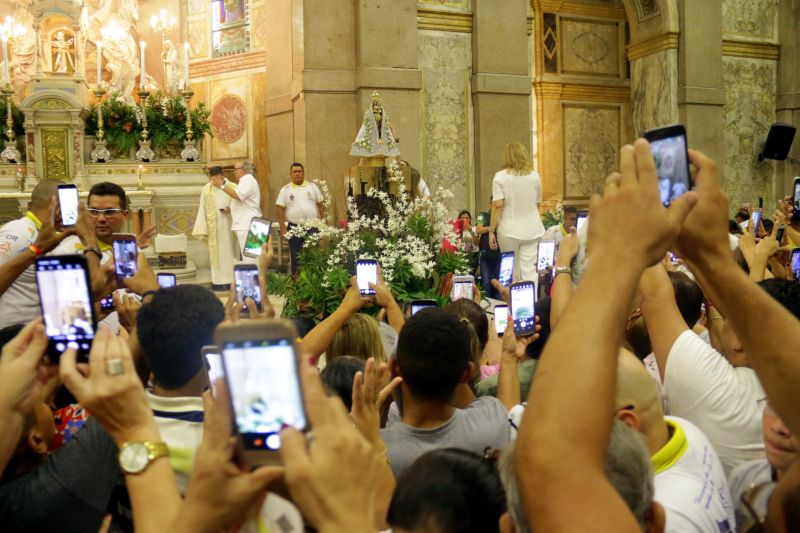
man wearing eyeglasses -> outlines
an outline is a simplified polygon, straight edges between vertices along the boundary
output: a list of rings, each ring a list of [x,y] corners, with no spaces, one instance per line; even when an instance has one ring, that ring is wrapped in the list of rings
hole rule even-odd
[[[232,220],[231,230],[236,234],[243,261],[255,263],[257,259],[244,256],[243,252],[246,239],[252,218],[262,216],[260,205],[260,191],[257,181],[253,175],[254,167],[250,161],[243,161],[235,165],[234,170],[235,182],[228,180],[221,175],[211,176],[212,184],[231,197],[230,209]]]

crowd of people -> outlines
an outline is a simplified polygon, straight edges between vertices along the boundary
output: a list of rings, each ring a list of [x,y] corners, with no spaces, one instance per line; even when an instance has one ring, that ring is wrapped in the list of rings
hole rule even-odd
[[[272,246],[267,242],[256,262],[262,305],[230,298],[226,304],[205,287],[184,284],[163,289],[141,253],[135,276],[116,277],[110,237],[121,230],[128,216],[125,190],[109,182],[94,185],[73,229],[60,227],[55,182],[42,179],[33,191],[28,214],[0,228],[0,462],[0,522],[4,531],[209,531],[431,532],[626,531],[715,532],[800,530],[800,388],[800,360],[792,349],[800,345],[800,284],[791,278],[787,255],[800,244],[800,226],[791,201],[781,201],[769,223],[732,225],[716,162],[690,149],[695,188],[664,208],[650,146],[642,139],[620,150],[620,170],[607,177],[602,194],[591,199],[589,223],[577,233],[574,209],[566,209],[563,223],[545,232],[536,208],[542,188],[522,144],[506,147],[506,168],[495,176],[491,209],[478,214],[474,230],[469,212],[459,215],[461,234],[476,249],[485,292],[411,315],[379,275],[366,296],[354,278],[339,307],[319,322],[295,318],[297,371],[308,427],[285,427],[279,432],[279,460],[262,465],[244,462],[228,380],[202,355],[221,333],[243,326],[270,328],[276,318],[266,281]],[[85,256],[99,325],[86,363],[70,348],[55,362],[40,314],[34,264],[45,254]],[[492,262],[502,250],[516,252],[514,281],[538,279],[535,243],[544,236],[558,243],[552,287],[537,302],[534,334],[516,336],[512,319],[500,335],[486,297],[509,301],[508,288],[499,283]],[[292,165],[292,182],[282,194],[281,231],[293,220],[292,197],[304,191],[303,166]],[[215,178],[221,191],[239,202],[239,188]],[[114,310],[101,311],[100,300],[112,294]],[[138,235],[139,250],[147,247],[151,234]],[[309,209],[320,200],[310,189]]]

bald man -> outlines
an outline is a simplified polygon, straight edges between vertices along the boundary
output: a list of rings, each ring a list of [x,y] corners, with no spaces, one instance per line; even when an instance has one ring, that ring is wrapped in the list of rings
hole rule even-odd
[[[723,467],[712,445],[700,429],[684,419],[664,416],[662,405],[656,384],[640,360],[632,353],[623,349],[619,354],[616,391],[616,417],[624,423],[641,434],[649,451],[655,475],[655,498],[666,510],[666,532],[735,532],[734,507]]]

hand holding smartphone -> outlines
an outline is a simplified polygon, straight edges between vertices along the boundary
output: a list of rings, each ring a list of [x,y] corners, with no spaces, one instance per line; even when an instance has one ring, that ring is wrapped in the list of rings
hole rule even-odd
[[[216,385],[218,380],[224,378],[224,372],[221,351],[219,347],[214,345],[203,346],[201,352],[212,397],[216,398]]]
[[[57,188],[58,193],[60,217],[61,217],[61,225],[65,228],[73,227],[77,223],[79,212],[79,198],[77,186],[72,184],[60,184]]]
[[[494,318],[495,330],[498,336],[503,336],[507,326],[508,318],[508,305],[496,305],[494,308]]]
[[[137,272],[138,251],[135,236],[132,234],[120,234],[112,234],[112,246],[114,257],[116,275],[118,279],[122,279],[135,276]]]
[[[262,247],[268,241],[271,228],[271,221],[257,217],[252,217],[250,227],[245,242],[243,254],[248,257],[257,257],[261,255]]]
[[[523,281],[512,284],[510,291],[511,313],[514,324],[514,333],[518,336],[523,336],[532,335],[535,331],[536,322],[535,321],[535,285],[533,281]]]
[[[246,298],[251,298],[256,304],[257,310],[261,311],[262,307],[262,299],[261,288],[258,278],[258,266],[254,264],[246,263],[234,265],[234,279],[237,301],[241,304],[245,304]],[[241,314],[248,314],[247,306],[242,306]]]
[[[456,301],[460,299],[465,298],[472,300],[474,295],[474,277],[471,275],[464,275],[462,276],[454,276],[452,280],[451,301]]]
[[[515,258],[514,252],[509,251],[501,253],[501,259],[500,264],[498,281],[503,287],[507,287],[512,283],[513,279],[514,262]]]
[[[655,163],[661,200],[664,206],[669,206],[671,202],[678,198],[690,190],[692,186],[690,177],[688,151],[685,128],[681,123],[648,131],[642,135],[649,141]]]
[[[411,316],[424,309],[429,308],[434,308],[438,306],[436,300],[428,299],[423,299],[421,300],[413,300],[410,305],[410,310]]]
[[[577,212],[576,225],[576,233],[580,233],[583,227],[587,224],[588,220],[589,212],[588,210],[580,210]]]
[[[538,249],[537,272],[544,272],[550,269],[554,266],[555,256],[555,240],[540,240],[538,244]]]
[[[358,287],[361,295],[364,296],[375,295],[375,290],[370,287],[370,283],[377,286],[378,278],[378,262],[374,259],[363,258],[356,261],[356,274]]]

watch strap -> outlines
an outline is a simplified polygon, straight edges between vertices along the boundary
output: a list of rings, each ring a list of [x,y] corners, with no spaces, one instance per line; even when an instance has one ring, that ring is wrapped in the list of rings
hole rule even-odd
[[[572,277],[572,270],[570,267],[560,266],[561,267],[556,267],[554,271],[554,277],[555,277],[561,274],[568,274]]]
[[[161,457],[168,457],[170,453],[169,449],[166,443],[162,441],[147,441],[143,443],[148,451],[148,456],[151,461]]]
[[[90,252],[95,254],[99,257],[98,258],[102,259],[102,253],[98,247],[90,247],[86,248],[83,248],[85,249],[81,252],[85,255]]]

